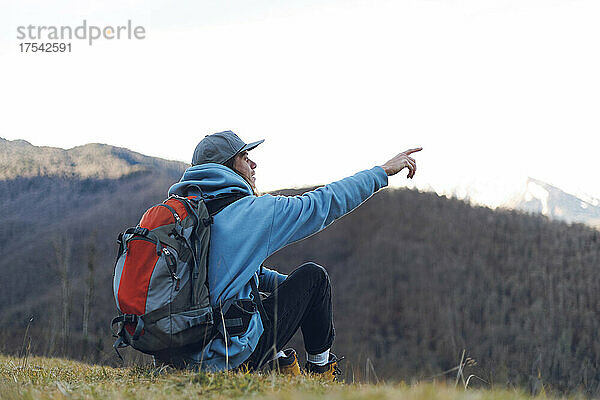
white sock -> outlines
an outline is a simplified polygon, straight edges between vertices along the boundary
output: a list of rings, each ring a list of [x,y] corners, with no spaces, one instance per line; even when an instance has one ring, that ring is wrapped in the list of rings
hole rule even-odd
[[[321,353],[314,355],[308,354],[307,352],[307,361],[320,366],[326,365],[329,360],[329,357],[330,349],[327,349],[327,350]]]
[[[272,357],[270,361],[273,360],[283,357],[286,357],[285,353],[283,352],[285,351],[280,351]]]

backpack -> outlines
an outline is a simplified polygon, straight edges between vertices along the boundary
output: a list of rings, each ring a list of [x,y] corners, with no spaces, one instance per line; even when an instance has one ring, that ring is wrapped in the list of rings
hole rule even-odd
[[[117,241],[119,246],[113,279],[113,291],[119,315],[111,321],[111,329],[117,325],[112,335],[118,338],[113,346],[121,359],[118,349],[129,346],[147,354],[163,357],[192,348],[199,350],[220,334],[227,340],[246,331],[252,314],[263,309],[255,282],[252,278],[253,299],[227,300],[217,309],[211,308],[207,269],[211,225],[215,214],[245,195],[235,194],[217,197],[203,195],[212,199],[210,213],[203,199],[195,196],[185,197],[174,195],[147,210],[136,227],[129,228],[120,234]]]

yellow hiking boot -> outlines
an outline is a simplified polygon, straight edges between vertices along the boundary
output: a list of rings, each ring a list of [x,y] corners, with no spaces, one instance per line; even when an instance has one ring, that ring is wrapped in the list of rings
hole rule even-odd
[[[322,366],[309,362],[306,363],[305,369],[307,373],[313,376],[324,380],[329,382],[333,382],[338,380],[337,376],[341,375],[341,370],[339,369],[338,362],[342,360],[343,357],[339,359],[332,353],[330,353],[328,363]]]
[[[301,375],[301,373],[295,349],[290,348],[282,351],[285,353],[285,357],[280,357],[274,360],[270,361],[271,369],[287,375],[293,376],[297,376]]]

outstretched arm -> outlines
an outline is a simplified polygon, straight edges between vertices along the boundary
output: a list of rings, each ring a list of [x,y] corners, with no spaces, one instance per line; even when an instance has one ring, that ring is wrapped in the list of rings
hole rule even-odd
[[[358,206],[381,188],[387,185],[388,181],[387,177],[396,174],[404,168],[409,168],[408,178],[412,178],[416,171],[416,161],[409,155],[422,149],[418,148],[400,153],[381,166],[360,172],[352,176],[298,196],[289,197],[277,196],[274,202],[274,210],[268,249],[268,255],[291,243],[309,236],[323,229],[335,220],[348,213]]]

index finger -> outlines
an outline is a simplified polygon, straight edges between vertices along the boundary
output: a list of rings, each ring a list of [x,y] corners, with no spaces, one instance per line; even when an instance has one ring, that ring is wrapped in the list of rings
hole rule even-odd
[[[407,155],[417,152],[421,151],[424,148],[420,147],[418,148],[410,149],[403,152],[403,153]]]

